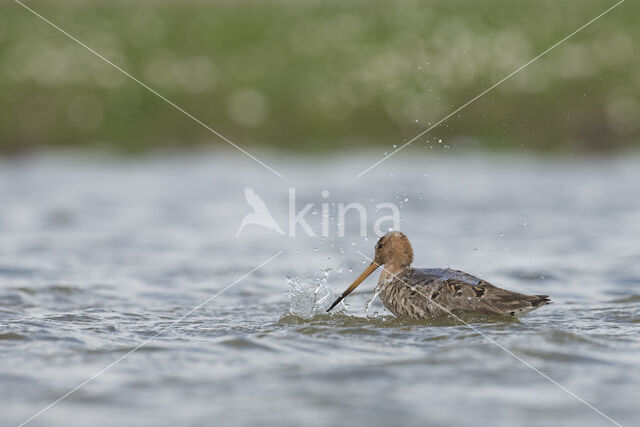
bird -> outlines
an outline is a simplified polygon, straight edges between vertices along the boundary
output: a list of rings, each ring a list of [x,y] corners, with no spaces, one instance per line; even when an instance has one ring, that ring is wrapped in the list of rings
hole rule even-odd
[[[273,230],[282,235],[286,234],[281,229],[267,208],[264,202],[254,191],[251,187],[247,187],[244,191],[246,202],[253,210],[253,212],[249,213],[243,217],[241,224],[236,234],[236,238],[246,225],[253,224],[260,225],[269,229]]]
[[[552,302],[547,295],[527,295],[503,289],[462,271],[445,268],[430,268],[426,269],[412,268],[413,256],[413,249],[406,235],[398,231],[391,231],[380,238],[376,243],[374,259],[361,275],[345,290],[327,310],[329,312],[380,266],[384,266],[376,289],[385,307],[397,317],[418,320],[433,319],[450,315],[474,315],[519,317]]]

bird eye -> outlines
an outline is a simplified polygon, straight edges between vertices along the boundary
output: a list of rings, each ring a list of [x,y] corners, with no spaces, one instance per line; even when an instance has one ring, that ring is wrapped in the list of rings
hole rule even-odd
[[[384,244],[380,243],[377,245],[377,249],[380,249],[384,246],[382,245]]]

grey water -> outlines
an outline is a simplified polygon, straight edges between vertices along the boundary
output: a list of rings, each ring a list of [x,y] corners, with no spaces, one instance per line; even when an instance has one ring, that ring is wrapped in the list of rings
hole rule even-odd
[[[59,154],[0,160],[0,425],[65,426],[153,426],[488,425],[613,425],[639,425],[640,417],[640,156],[573,158],[426,153],[412,147],[356,179],[356,175],[379,158],[375,153],[345,152],[318,158],[268,155],[263,158],[285,177],[281,179],[248,158],[236,153],[207,153],[126,159]],[[365,311],[377,279],[369,278],[335,313],[327,315],[318,307],[347,287],[365,266],[361,253],[373,255],[375,220],[389,212],[376,206],[382,202],[398,206],[401,229],[413,242],[416,266],[459,268],[509,290],[550,295],[554,302],[516,321],[477,322],[472,325],[410,322],[393,318],[376,299]],[[263,201],[285,234],[250,224],[236,237],[242,218],[251,211],[243,192],[250,186]],[[351,211],[340,225],[335,211],[340,203],[360,202],[367,210],[366,237],[361,236],[357,211]],[[315,237],[295,223],[295,237],[289,225],[292,193],[295,213],[312,203],[304,217]],[[91,381],[32,419],[40,411],[94,375]],[[329,234],[321,236],[324,219]]]

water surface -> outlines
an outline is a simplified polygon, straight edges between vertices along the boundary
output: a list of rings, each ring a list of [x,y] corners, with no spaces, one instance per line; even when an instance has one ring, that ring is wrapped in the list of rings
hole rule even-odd
[[[461,324],[422,324],[392,318],[377,301],[364,313],[376,279],[368,279],[347,302],[347,307],[331,315],[307,313],[309,306],[291,305],[287,293],[290,280],[308,287],[298,298],[307,298],[319,285],[328,292],[341,292],[365,267],[358,251],[371,256],[376,237],[371,234],[377,203],[392,202],[401,208],[401,228],[413,242],[417,267],[455,267],[517,292],[550,294],[554,302],[514,322],[479,322],[473,326],[623,425],[636,425],[640,417],[640,200],[640,157],[556,161],[530,158],[423,155],[418,152],[397,156],[357,180],[354,176],[378,158],[352,153],[316,160],[288,157],[270,160],[285,177],[277,178],[245,158],[224,154],[128,160],[46,156],[0,162],[0,425],[16,426],[277,253],[282,254],[29,423],[34,426],[315,425],[607,425],[611,423],[469,327]],[[315,202],[307,222],[320,235],[323,202],[330,203],[330,236],[310,237],[299,227],[294,238],[249,225],[236,237],[242,217],[250,211],[242,192],[249,185],[261,196],[282,228],[287,231],[289,188],[296,188],[296,209]],[[334,203],[358,201],[367,208],[369,238],[361,238],[355,215],[345,221],[346,236],[339,237]]]

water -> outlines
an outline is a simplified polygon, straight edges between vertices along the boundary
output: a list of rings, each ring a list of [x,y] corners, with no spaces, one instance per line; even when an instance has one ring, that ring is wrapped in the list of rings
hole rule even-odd
[[[288,291],[287,295],[289,299],[289,312],[292,316],[304,319],[312,319],[317,316],[326,314],[331,305],[340,294],[328,284],[330,269],[321,272],[315,280],[307,281],[296,278],[288,278]],[[343,313],[346,307],[342,301],[333,309],[338,313]]]
[[[345,219],[345,237],[338,237],[334,203],[359,201],[368,209],[370,233],[377,203],[390,202],[399,205],[403,230],[414,244],[417,267],[456,267],[514,291],[549,294],[554,302],[514,322],[480,322],[473,326],[623,425],[637,425],[640,418],[640,179],[640,157],[558,160],[512,157],[444,156],[415,146],[356,180],[354,176],[378,158],[350,152],[314,160],[282,156],[272,164],[285,176],[282,180],[236,153],[126,160],[49,156],[0,161],[0,425],[16,426],[160,331],[159,336],[32,421],[29,425],[101,426],[300,425],[609,425],[608,421],[467,326],[452,324],[425,324],[395,319],[375,300],[365,313],[376,279],[367,279],[347,301],[347,307],[327,316],[322,309],[366,267],[357,250],[371,256],[376,237],[361,238],[355,217]],[[289,188],[296,188],[296,210],[311,202],[320,214],[323,202],[330,203],[330,236],[310,237],[298,226],[295,238],[250,224],[235,238],[242,217],[250,211],[244,200],[244,188],[250,186],[260,195],[286,233]],[[176,324],[177,320],[281,250],[280,255]],[[320,234],[323,214],[305,216],[316,234]],[[298,288],[299,304],[289,302],[289,284]]]

